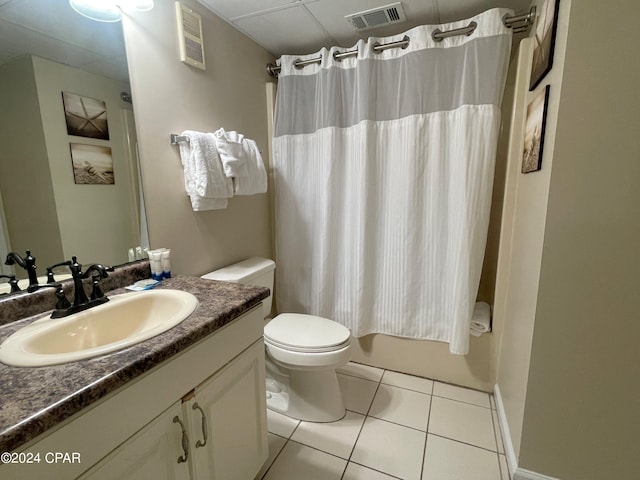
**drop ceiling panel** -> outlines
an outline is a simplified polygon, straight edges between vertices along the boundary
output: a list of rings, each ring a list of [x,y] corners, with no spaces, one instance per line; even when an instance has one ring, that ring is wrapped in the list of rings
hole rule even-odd
[[[297,0],[212,0],[196,0],[200,3],[204,5],[214,12],[227,19],[232,19],[257,12],[266,11],[276,8],[297,3]]]
[[[342,0],[320,0],[305,6],[313,15],[336,40],[342,47],[349,47],[356,43],[359,38],[365,39],[371,36],[387,36],[396,34],[418,25],[426,23],[435,23],[437,18],[437,10],[433,0],[428,1],[422,0],[401,0],[408,21],[368,30],[358,31],[343,17],[347,15],[387,5],[395,2],[397,0],[354,0],[346,2]]]
[[[238,28],[275,55],[288,54],[301,54],[312,53],[318,50],[323,46],[331,46],[335,44],[335,40],[329,35],[325,31],[309,13],[303,5],[289,8],[257,16],[246,17],[236,20],[234,23]]]

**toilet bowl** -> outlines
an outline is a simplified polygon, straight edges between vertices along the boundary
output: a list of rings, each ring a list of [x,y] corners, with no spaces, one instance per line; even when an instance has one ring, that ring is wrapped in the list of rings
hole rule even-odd
[[[266,360],[267,408],[301,420],[315,422],[331,422],[341,419],[346,412],[335,369],[350,361],[351,335],[349,329],[329,319],[311,315],[292,313],[282,313],[269,321],[272,300],[270,295],[263,303],[265,320],[264,337]],[[263,286],[272,289],[275,264],[272,260],[255,257],[207,274],[203,278]]]

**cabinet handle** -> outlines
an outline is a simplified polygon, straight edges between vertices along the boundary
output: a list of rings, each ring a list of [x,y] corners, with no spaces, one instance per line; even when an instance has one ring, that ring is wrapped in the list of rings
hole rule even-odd
[[[192,409],[196,411],[196,409],[200,411],[202,417],[202,421],[201,425],[203,437],[203,441],[198,440],[196,443],[196,448],[204,447],[207,443],[207,427],[206,418],[205,414],[203,410],[198,404],[197,402],[193,404]]]
[[[185,455],[178,456],[177,463],[183,463],[187,462],[189,455],[189,442],[187,434],[184,425],[177,415],[173,419],[173,423],[179,423],[182,433],[182,447]]]

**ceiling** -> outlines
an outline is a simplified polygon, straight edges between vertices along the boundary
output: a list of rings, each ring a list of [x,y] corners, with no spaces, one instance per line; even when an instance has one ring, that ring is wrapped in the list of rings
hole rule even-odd
[[[107,77],[128,82],[128,75],[121,23],[102,23],[89,20],[74,12],[69,5],[68,0],[0,0],[0,65],[16,57],[30,53]]]
[[[397,34],[419,25],[446,23],[464,19],[475,15],[490,8],[501,7],[511,8],[517,13],[527,13],[533,0],[401,0],[407,18],[405,22],[360,32],[356,31],[344,17],[350,14],[391,4],[399,0],[196,0],[275,55],[290,54],[294,55],[312,53],[323,47],[339,46],[344,47],[352,47],[360,38],[365,39],[370,36],[387,36]]]
[[[364,31],[357,32],[343,16],[395,3],[395,0],[196,0],[275,55],[312,53],[324,46],[352,47],[361,37],[394,35],[418,25],[445,23],[470,17],[487,9],[501,6],[511,8],[517,13],[526,13],[532,0],[401,0],[407,18],[404,22]],[[18,56],[30,53],[117,80],[128,81],[128,76],[121,23],[100,23],[84,18],[73,11],[66,0],[0,0],[0,65]],[[161,3],[172,0],[154,0]]]

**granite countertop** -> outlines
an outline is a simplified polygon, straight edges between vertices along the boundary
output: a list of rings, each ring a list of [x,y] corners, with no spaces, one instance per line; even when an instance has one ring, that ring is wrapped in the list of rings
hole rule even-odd
[[[198,298],[200,304],[189,317],[175,327],[162,334],[133,346],[106,355],[64,364],[45,367],[12,367],[0,363],[0,451],[12,451],[69,417],[217,330],[261,302],[270,293],[267,288],[179,276],[164,281],[157,288],[170,288],[190,292]],[[25,325],[45,315],[41,313],[0,327],[0,342]],[[108,292],[107,296],[129,292],[123,288]]]

